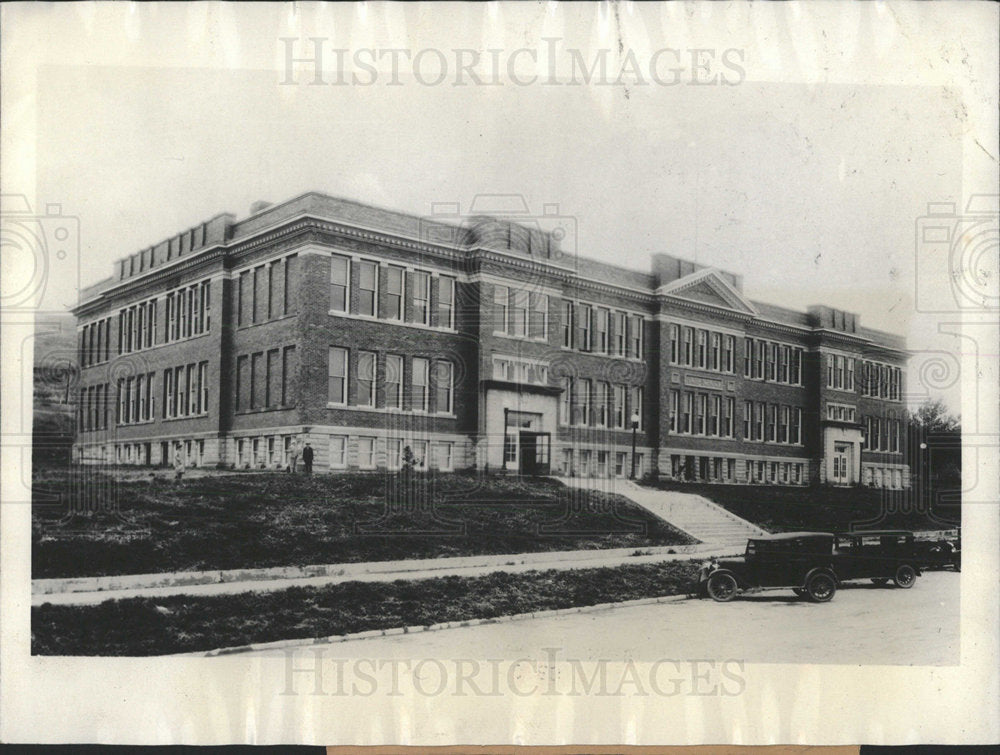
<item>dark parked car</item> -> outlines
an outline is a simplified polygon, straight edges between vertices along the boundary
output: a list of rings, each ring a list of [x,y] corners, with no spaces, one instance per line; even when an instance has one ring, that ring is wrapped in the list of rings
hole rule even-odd
[[[903,530],[873,530],[836,534],[833,566],[840,582],[858,579],[870,579],[874,584],[885,585],[891,580],[899,588],[911,588],[920,574],[920,566],[914,534]]]
[[[862,533],[791,532],[749,539],[744,556],[710,561],[702,567],[699,579],[699,593],[720,601],[728,601],[741,591],[790,588],[798,595],[816,602],[831,601],[841,583],[849,580],[870,579],[877,584],[885,584],[891,579],[898,587],[911,588],[920,572],[915,552],[913,534],[905,531],[874,531]]]
[[[791,532],[748,539],[744,556],[710,561],[702,567],[699,580],[699,591],[720,602],[730,600],[741,591],[783,588],[792,588],[796,593],[817,602],[830,601],[836,592],[839,580],[834,569],[834,534],[817,532]]]
[[[942,569],[950,567],[957,571],[961,571],[961,543],[960,536],[954,540],[942,538],[936,540],[916,541],[915,545],[919,564],[921,568]]]

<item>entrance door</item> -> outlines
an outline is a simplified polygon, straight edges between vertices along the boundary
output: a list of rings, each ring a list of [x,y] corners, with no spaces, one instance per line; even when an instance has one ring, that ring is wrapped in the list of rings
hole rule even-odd
[[[834,484],[843,484],[845,485],[850,483],[851,460],[851,448],[850,444],[844,443],[835,443],[834,446],[832,479]]]
[[[544,433],[521,431],[518,437],[520,468],[521,474],[532,475],[546,475],[550,473],[550,434]]]

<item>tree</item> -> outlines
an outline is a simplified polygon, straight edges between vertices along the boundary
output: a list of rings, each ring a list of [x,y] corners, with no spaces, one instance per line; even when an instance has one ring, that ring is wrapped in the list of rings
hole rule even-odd
[[[915,430],[922,430],[925,435],[961,433],[961,426],[960,417],[951,414],[947,407],[941,399],[925,401],[916,411],[909,413],[909,423],[911,428]]]

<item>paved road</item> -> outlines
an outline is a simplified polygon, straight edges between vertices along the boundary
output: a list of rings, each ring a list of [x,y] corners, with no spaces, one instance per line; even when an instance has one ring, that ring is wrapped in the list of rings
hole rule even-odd
[[[329,644],[328,657],[381,659],[404,658],[500,658],[543,657],[543,648],[559,648],[559,659],[653,661],[659,659],[736,659],[754,663],[876,664],[885,665],[953,665],[959,663],[959,573],[926,572],[910,590],[866,584],[843,587],[829,604],[814,604],[796,598],[790,591],[767,591],[722,604],[705,599],[620,608],[505,623]],[[263,655],[284,654],[271,650]]]

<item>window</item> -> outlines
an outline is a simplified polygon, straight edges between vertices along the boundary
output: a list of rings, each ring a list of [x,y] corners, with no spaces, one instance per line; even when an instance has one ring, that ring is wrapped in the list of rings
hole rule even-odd
[[[595,424],[600,427],[606,427],[608,424],[608,416],[609,388],[608,384],[602,381],[595,382]]]
[[[855,387],[855,381],[854,377],[855,371],[855,360],[852,358],[846,358],[846,365],[844,389],[850,391],[854,391]]]
[[[562,344],[564,348],[572,348],[572,342],[574,327],[573,319],[574,309],[572,302],[563,300],[562,305],[562,320],[563,340]]]
[[[615,385],[613,389],[613,424],[616,429],[626,429],[626,387],[623,385]]]
[[[721,395],[712,395],[710,398],[707,434],[711,436],[719,436],[719,422],[721,413],[722,399]]]
[[[789,420],[790,408],[787,406],[780,406],[780,412],[778,430],[778,442],[783,443],[788,443],[788,438]]]
[[[777,368],[780,356],[780,345],[776,343],[770,343],[770,357],[768,365],[768,372],[767,379],[771,381],[775,381],[777,377]]]
[[[589,380],[583,379],[577,379],[572,382],[573,393],[572,408],[572,424],[575,425],[587,424],[587,406],[589,398]]]
[[[643,355],[643,345],[644,323],[642,317],[638,315],[633,315],[630,319],[630,355],[632,358],[641,359]]]
[[[733,437],[734,430],[735,398],[731,397],[726,397],[724,407],[724,412],[721,433],[724,437]]]
[[[580,386],[580,395],[582,406],[582,415],[581,420],[584,425],[590,425],[592,422],[593,414],[592,410],[593,394],[592,381],[589,379],[582,379],[578,381]]]
[[[755,341],[754,358],[753,373],[752,377],[755,379],[763,379],[765,374],[765,356],[767,349],[767,342],[760,340]]]
[[[402,466],[402,440],[399,438],[389,438],[386,442],[386,467],[391,470],[399,470]]]
[[[700,368],[706,368],[707,337],[707,332],[699,329],[697,332],[696,366]]]
[[[705,428],[708,400],[707,394],[698,394],[696,401],[695,422],[694,433],[700,435],[705,434]]]
[[[358,406],[375,407],[375,401],[376,353],[367,351],[358,351],[358,383],[357,402]]]
[[[801,426],[802,412],[801,408],[796,407],[792,409],[790,417],[791,418],[789,443],[800,444],[801,442]]]
[[[712,370],[718,371],[720,368],[721,344],[721,334],[717,333],[710,333],[710,341],[709,362],[708,367]]]
[[[560,380],[562,391],[560,395],[559,414],[559,420],[560,424],[566,425],[570,424],[572,400],[572,378],[565,377]]]
[[[669,360],[671,364],[678,364],[680,343],[679,336],[679,326],[676,324],[669,324]]]
[[[427,359],[423,358],[413,358],[412,363],[412,397],[411,408],[416,411],[421,411],[426,412],[428,409],[428,387],[429,363]]]
[[[629,402],[630,415],[637,415],[639,420],[637,429],[641,431],[643,428],[643,386],[633,386],[630,390]]]
[[[691,418],[694,396],[692,392],[684,392],[682,396],[681,418],[680,429],[680,433],[691,433]]]
[[[768,406],[768,412],[767,435],[766,440],[769,442],[775,442],[777,437],[777,424],[778,406],[776,405],[772,404]]]
[[[608,329],[610,324],[610,310],[603,308],[596,309],[595,328],[596,352],[604,354],[609,353],[610,342]]]
[[[357,446],[358,452],[358,465],[360,469],[372,469],[376,468],[375,459],[375,451],[376,439],[373,437],[359,437]]]
[[[454,322],[455,286],[455,279],[447,276],[443,276],[438,279],[438,327],[454,329]]]
[[[412,451],[414,455],[415,463],[415,468],[419,470],[427,470],[427,441],[421,440],[417,440],[412,443]]]
[[[508,329],[508,307],[510,292],[509,288],[505,286],[494,286],[494,333],[506,333]]]
[[[789,382],[794,385],[801,384],[801,363],[803,350],[800,348],[793,348],[791,354],[791,360],[789,368]]]
[[[522,337],[527,336],[528,292],[520,289],[515,289],[510,291],[508,333],[513,336]]]
[[[755,409],[755,414],[754,418],[755,424],[753,440],[764,441],[764,429],[765,409],[766,405],[762,402],[757,402]]]
[[[260,379],[261,375],[261,363],[262,353],[251,354],[250,379],[250,389],[249,393],[250,407],[252,409],[261,407],[263,398],[261,391],[263,386]]]
[[[591,351],[592,345],[591,337],[592,335],[592,307],[587,304],[578,304],[577,317],[577,341],[575,345],[577,349],[584,351]]]
[[[404,319],[404,269],[394,266],[387,266],[386,271],[386,289],[385,314],[388,319],[399,320]]]
[[[329,350],[328,379],[328,401],[334,404],[347,405],[347,385],[348,353],[346,349],[332,346]]]
[[[375,316],[377,311],[378,263],[363,260],[359,264],[359,282],[358,313],[362,315]]]
[[[329,466],[332,468],[346,468],[346,460],[347,436],[341,435],[330,435],[329,458]]]
[[[435,459],[435,466],[442,471],[451,471],[453,467],[453,443],[434,443]]]
[[[622,312],[615,312],[613,321],[614,325],[615,355],[621,357],[626,357],[627,336],[626,331],[627,315]]]
[[[264,266],[262,265],[253,269],[252,274],[252,281],[253,285],[251,309],[251,322],[255,323],[260,321],[262,310],[261,304]],[[185,315],[187,310],[186,292],[181,291],[181,307],[180,314],[182,334],[186,334],[186,322]]]
[[[249,322],[247,314],[251,295],[249,271],[240,272],[237,296],[237,325],[242,326]],[[166,302],[168,325],[168,340],[175,338],[176,314],[176,307],[173,295],[168,295]]]
[[[752,440],[753,416],[753,403],[750,401],[744,401],[743,440]]]
[[[430,274],[426,272],[417,271],[412,274],[413,288],[413,318],[414,322],[424,325],[430,325]]]
[[[208,362],[204,361],[198,364],[198,384],[200,388],[200,400],[198,408],[199,413],[208,413],[208,381],[207,374]]]
[[[387,408],[396,409],[402,409],[403,362],[403,357],[398,355],[388,354],[385,359],[385,404]]]
[[[679,403],[679,391],[675,390],[671,390],[669,393],[669,415],[668,419],[670,432],[677,432]]]
[[[453,413],[453,366],[451,362],[443,361],[438,361],[436,365],[435,385],[436,391],[436,409],[437,413]]]
[[[266,353],[264,400],[263,405],[266,407],[271,407],[276,405],[279,392],[277,383],[279,375],[278,366],[280,350],[276,349],[272,349]]]
[[[725,335],[723,338],[723,343],[722,362],[721,369],[729,374],[735,371],[734,363],[735,345],[735,337],[731,335]]]
[[[295,364],[296,346],[288,346],[283,349],[282,356],[281,402],[282,406],[289,406],[295,399],[295,392],[291,381],[295,380]]]
[[[784,383],[788,383],[788,371],[790,356],[790,347],[786,345],[783,345],[779,354],[778,369],[778,381]]]
[[[529,298],[529,309],[528,336],[534,339],[543,340],[547,338],[548,332],[548,295],[531,292]]]

